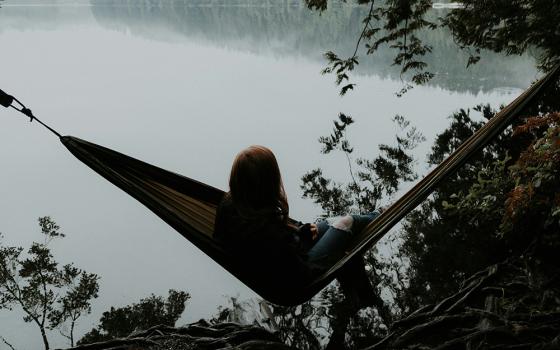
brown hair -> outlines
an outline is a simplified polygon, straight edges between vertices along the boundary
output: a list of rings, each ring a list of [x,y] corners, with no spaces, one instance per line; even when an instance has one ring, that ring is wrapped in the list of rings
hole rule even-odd
[[[233,163],[229,179],[230,195],[231,199],[241,215],[248,218],[264,218],[268,216],[274,216],[280,219],[282,222],[287,223],[289,212],[286,194],[284,189],[278,164],[276,158],[271,150],[263,146],[254,145],[242,150],[236,157]]]

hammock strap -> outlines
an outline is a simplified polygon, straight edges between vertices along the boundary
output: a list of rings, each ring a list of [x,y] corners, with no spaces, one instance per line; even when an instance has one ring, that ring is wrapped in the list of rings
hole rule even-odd
[[[356,254],[361,254],[387,234],[390,230],[408,214],[429,197],[441,182],[460,167],[504,130],[522,110],[560,70],[559,64],[545,76],[534,84],[511,103],[492,118],[480,129],[473,134],[454,151],[451,155],[435,168],[404,195],[388,208],[375,220],[365,227],[360,236],[360,241],[355,245],[353,250],[339,261],[323,275],[327,276],[334,272]]]
[[[16,98],[8,94],[1,90],[0,91],[0,105],[1,105],[7,108],[10,107],[18,111],[28,117],[30,122],[36,121],[58,137],[61,139],[62,135],[52,128],[33,115],[32,111]],[[13,102],[17,102],[19,106],[14,106]]]

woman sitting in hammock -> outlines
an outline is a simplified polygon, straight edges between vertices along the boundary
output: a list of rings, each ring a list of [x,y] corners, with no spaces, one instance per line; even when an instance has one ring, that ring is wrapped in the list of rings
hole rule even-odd
[[[278,165],[274,154],[268,148],[261,146],[252,146],[238,153],[233,163],[229,180],[230,191],[226,194],[218,209],[216,217],[214,237],[243,264],[243,268],[252,276],[257,277],[260,284],[276,293],[297,293],[298,289],[309,284],[313,279],[333,265],[337,260],[343,256],[354,234],[358,233],[379,214],[351,215],[322,221],[316,224],[303,224],[289,220],[289,208]],[[376,299],[365,271],[362,258],[358,256],[349,261],[340,271],[337,277],[345,294],[357,308],[373,305]]]

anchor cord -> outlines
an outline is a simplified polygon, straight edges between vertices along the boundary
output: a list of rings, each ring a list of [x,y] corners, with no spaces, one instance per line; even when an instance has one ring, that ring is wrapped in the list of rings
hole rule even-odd
[[[30,122],[36,121],[58,137],[60,138],[63,136],[53,128],[48,125],[35,116],[33,115],[32,111],[16,98],[12,96],[5,93],[4,91],[0,90],[0,104],[6,108],[10,107],[30,118]],[[19,106],[19,108],[13,104],[15,100]]]

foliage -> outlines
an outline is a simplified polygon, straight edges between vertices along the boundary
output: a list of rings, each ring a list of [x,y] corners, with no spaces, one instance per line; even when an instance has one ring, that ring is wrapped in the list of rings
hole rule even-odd
[[[505,214],[501,224],[501,230],[503,235],[510,240],[530,231],[536,227],[543,228],[545,233],[559,233],[560,222],[560,113],[556,112],[542,117],[535,117],[528,119],[527,123],[516,128],[515,134],[528,133],[535,133],[536,129],[544,130],[544,135],[535,140],[521,155],[518,161],[511,169],[511,176],[515,187],[507,194]],[[550,244],[556,249],[559,243],[557,237],[545,237],[546,244]]]
[[[459,212],[449,210],[449,202],[469,189],[473,185],[487,180],[480,172],[484,168],[492,176],[499,174],[506,162],[502,161],[511,147],[511,130],[507,130],[481,152],[443,182],[421,206],[406,217],[400,234],[403,242],[400,248],[400,255],[406,257],[409,263],[407,275],[408,279],[408,287],[397,301],[398,307],[405,314],[425,304],[434,303],[457,290],[462,280],[484,267],[503,259],[507,251],[495,234],[500,218],[487,211],[483,217],[480,212],[474,213],[470,209]],[[484,119],[489,119],[496,113],[487,106],[479,105],[472,110],[460,110],[452,114],[450,126],[437,136],[428,159],[429,164],[436,165],[445,159],[484,123],[472,120],[473,111],[480,113]],[[503,190],[498,187],[496,191]]]
[[[551,113],[544,116],[528,118],[526,122],[515,129],[514,135],[532,134],[532,142],[512,166],[506,167],[507,159],[496,164],[497,171],[481,170],[478,183],[473,184],[467,193],[456,196],[456,202],[447,206],[458,215],[463,215],[466,210],[474,211],[470,216],[482,221],[491,217],[499,219],[497,234],[505,240],[509,249],[517,252],[527,249],[528,245],[538,237],[550,249],[557,249],[560,244],[558,237],[560,225],[560,113]]]
[[[71,324],[69,334],[65,334],[73,345],[73,333],[75,324],[81,315],[90,313],[91,309],[90,304],[91,299],[97,298],[98,286],[98,276],[79,269],[70,264],[59,267],[47,245],[54,239],[64,237],[55,221],[48,217],[42,217],[38,220],[44,239],[44,243],[33,243],[24,256],[22,247],[0,246],[0,309],[6,309],[10,310],[16,305],[24,311],[24,321],[36,324],[40,330],[45,349],[49,349],[47,330],[59,327],[69,320]]]
[[[334,52],[330,51],[325,54],[328,64],[322,73],[335,73],[337,86],[345,82],[340,92],[343,96],[349,89],[353,89],[355,84],[348,83],[348,72],[352,71],[358,64],[358,53],[361,41],[365,41],[366,54],[373,54],[382,46],[387,45],[392,49],[397,50],[392,63],[401,67],[401,77],[409,71],[413,72],[411,79],[414,84],[424,84],[433,78],[434,74],[425,70],[427,64],[419,59],[432,51],[432,46],[423,43],[417,33],[422,29],[433,30],[437,28],[437,24],[427,19],[427,13],[431,6],[432,1],[426,0],[402,1],[386,1],[377,6],[374,0],[358,0],[356,3],[369,6],[369,11],[362,21],[363,28],[358,40],[353,54],[348,59],[341,59]],[[325,9],[328,1],[312,0],[307,0],[309,8]],[[410,89],[411,85],[407,83],[397,95],[401,95]]]
[[[508,168],[516,162],[531,142],[542,135],[542,130],[535,129],[533,134],[517,132],[513,135],[513,128],[509,128],[455,173],[448,177],[417,210],[408,215],[401,231],[403,242],[400,255],[409,260],[409,287],[398,299],[399,308],[405,312],[413,310],[424,304],[432,303],[443,298],[459,288],[459,283],[466,277],[493,263],[500,261],[511,254],[513,240],[504,240],[496,232],[501,232],[503,204],[513,187],[507,185],[503,176],[508,173]],[[442,161],[473,133],[481,127],[483,123],[474,121],[469,110],[460,110],[452,115],[450,126],[437,137],[428,160],[429,164],[436,165]],[[520,113],[524,115],[545,115],[560,108],[560,104],[557,97],[560,83],[558,79],[541,92],[535,100]],[[474,201],[469,204],[462,206],[460,210],[451,210],[450,205],[467,195],[470,190]],[[477,106],[473,111],[481,113],[484,119],[490,119],[495,112],[487,106]],[[524,123],[521,118],[514,123],[514,129]],[[483,189],[487,196],[477,196]]]
[[[272,306],[272,313],[274,322],[278,330],[278,335],[282,341],[298,349],[321,349],[320,340],[324,337],[321,333],[322,326],[321,321],[321,317],[324,311],[324,307],[314,307],[311,301],[295,307]]]
[[[375,272],[372,277],[375,282],[384,281],[383,286],[393,292],[394,300],[392,310],[395,316],[403,315],[424,304],[434,302],[452,293],[466,277],[511,254],[514,249],[510,242],[522,243],[520,247],[526,247],[527,241],[519,240],[519,234],[509,241],[496,233],[515,222],[517,212],[527,213],[534,183],[519,186],[520,176],[508,178],[508,170],[511,164],[524,157],[522,150],[527,144],[527,137],[510,138],[511,128],[437,189],[429,199],[404,222],[399,257],[408,263],[407,274],[391,278],[386,269],[375,268],[381,263],[375,259],[367,259]],[[357,53],[361,40],[365,40],[368,55],[376,52],[381,45],[389,45],[397,51],[393,63],[401,66],[402,74],[413,70],[412,82],[418,84],[426,83],[433,75],[426,71],[427,66],[420,58],[431,52],[431,47],[422,43],[416,33],[422,29],[434,30],[437,26],[446,25],[452,30],[460,23],[452,21],[459,11],[451,11],[445,18],[428,21],[427,10],[431,2],[421,1],[385,1],[376,6],[373,1],[357,1],[369,5],[369,11],[363,22],[363,30],[353,54],[349,59],[342,59],[332,52],[325,54],[330,65],[322,72],[336,74],[336,83],[342,86],[341,95],[354,88],[354,84],[349,83],[348,73],[358,65]],[[332,135],[321,140],[327,151],[335,150],[334,144],[347,155],[353,184],[345,188],[323,177],[320,168],[304,176],[304,182],[310,182],[312,186],[308,189],[320,194],[313,197],[329,213],[343,212],[362,203],[359,196],[347,189],[358,188],[349,157],[353,150],[344,136],[348,118],[341,118]],[[470,111],[461,110],[453,115],[451,126],[438,137],[428,161],[434,166],[443,160],[483,124],[470,119]],[[548,200],[540,199],[536,211],[549,213],[544,223],[555,222],[556,208],[553,204],[557,199],[549,193],[558,193],[555,187],[543,193],[549,195]],[[515,30],[515,26],[509,27],[512,23],[498,21],[483,23],[486,28],[493,26],[499,29],[495,33]],[[549,50],[548,57],[541,56],[541,68],[550,69],[558,54]],[[487,48],[481,41],[474,44],[474,52],[467,65],[478,63],[480,48]],[[488,106],[477,106],[474,111],[481,112],[487,120],[495,114]],[[519,51],[509,50],[504,46],[493,46],[493,50],[510,54],[524,52],[528,46],[522,46]],[[309,0],[308,6],[321,10],[326,9],[327,1]],[[469,191],[472,204],[463,199],[461,207],[449,204],[463,198],[465,191]],[[540,42],[532,42],[537,48],[552,44],[556,39],[548,37]],[[530,228],[531,216],[519,215],[528,225],[520,231],[526,233]],[[469,29],[465,29],[468,34],[452,32],[461,46],[461,34],[469,35]],[[467,6],[460,15],[477,12]],[[509,37],[502,37],[492,39],[508,44]],[[357,327],[358,332],[368,331],[372,326],[366,322],[367,328]],[[486,8],[486,2],[477,2],[473,7]],[[549,171],[544,178],[553,182],[554,176]],[[543,103],[536,108],[548,108],[551,104]],[[535,30],[544,33],[546,24]],[[511,216],[500,215],[499,207]],[[543,169],[540,163],[530,169]],[[336,204],[335,196],[341,196],[342,200]],[[374,182],[380,186],[382,177]],[[509,3],[499,3],[506,9]],[[400,93],[407,92],[408,84]],[[507,12],[498,14],[507,18]],[[522,172],[528,177],[529,169]],[[559,168],[554,163],[550,169]],[[532,153],[527,159],[536,158]],[[545,142],[549,150],[551,142]],[[551,159],[550,155],[540,159]],[[512,183],[518,186],[507,186]]]
[[[377,343],[385,335],[393,320],[403,317],[423,305],[445,303],[449,295],[456,295],[461,301],[465,298],[455,292],[465,287],[464,281],[470,276],[484,276],[476,273],[482,269],[521,254],[531,263],[531,269],[526,271],[536,285],[541,283],[536,276],[554,276],[557,272],[558,233],[560,229],[559,211],[560,155],[560,114],[549,113],[516,122],[515,128],[509,128],[456,173],[451,175],[420,208],[410,214],[403,223],[397,254],[401,261],[384,261],[373,248],[365,256],[378,296],[389,293],[393,298],[352,315],[339,288],[334,284],[323,290],[320,298],[296,308],[273,308],[272,316],[283,340],[301,348],[315,349],[330,333],[329,346],[336,348],[335,344],[358,348]],[[483,125],[483,121],[474,121],[473,114],[478,113],[485,119],[491,119],[496,112],[488,106],[480,105],[471,110],[460,110],[451,116],[450,126],[437,137],[428,159],[431,164],[438,164]],[[329,153],[335,150],[352,153],[353,149],[345,139],[347,128],[353,121],[345,115],[337,121],[332,134],[322,138],[323,152]],[[503,299],[500,309],[526,313],[526,301],[517,301],[508,297]],[[551,104],[538,101],[525,113],[551,109]],[[348,194],[350,204],[356,206],[356,197]],[[552,298],[542,293],[539,297],[543,300]],[[347,189],[337,185],[342,194]],[[507,276],[504,285],[511,286]],[[401,328],[405,323],[397,321]],[[325,211],[334,207],[327,205]]]
[[[226,322],[231,322],[241,324],[253,324],[267,329],[275,333],[281,341],[297,349],[320,349],[322,340],[326,331],[322,323],[322,318],[324,315],[325,307],[315,305],[311,301],[295,307],[286,307],[270,304],[263,300],[256,307],[252,301],[240,301],[235,297],[230,297],[230,305],[226,307],[219,307],[218,312],[210,321],[211,324],[218,324]]]
[[[72,266],[64,266],[64,282],[68,286],[66,295],[60,297],[59,302],[60,308],[55,310],[49,315],[50,327],[59,327],[66,322],[70,322],[70,328],[68,333],[59,330],[60,334],[69,340],[71,346],[74,346],[74,331],[76,322],[82,315],[91,313],[91,299],[98,297],[99,288],[97,275],[82,271]]]
[[[510,128],[500,135],[481,152],[439,186],[429,199],[407,217],[397,238],[398,253],[389,261],[379,258],[374,249],[365,257],[372,273],[370,277],[377,287],[377,293],[383,292],[392,294],[392,303],[387,303],[393,318],[401,317],[423,305],[433,303],[455,292],[465,278],[527,246],[527,240],[519,239],[538,223],[543,233],[551,222],[556,222],[553,232],[557,232],[557,198],[554,194],[558,192],[558,164],[551,161],[558,158],[558,143],[557,114],[550,114],[545,117],[530,118],[526,124],[521,120],[516,123],[516,133]],[[474,121],[471,113],[478,113],[488,121],[496,112],[486,105],[480,105],[470,110],[462,109],[450,116],[450,126],[437,137],[428,158],[430,164],[437,165],[483,125],[483,121]],[[358,197],[351,193],[353,181],[347,187],[322,179],[312,183],[311,189],[328,215],[341,213],[358,207]],[[348,326],[345,330],[347,344],[371,344],[375,337],[383,334],[389,324],[382,317],[382,308],[378,307],[348,318]],[[354,151],[347,141],[345,133],[353,119],[346,116],[337,121],[332,135],[320,139],[324,154],[336,150],[350,154]],[[339,316],[345,314],[336,308],[340,300],[335,289],[325,289],[326,314]],[[526,111],[546,111],[552,105],[546,101],[554,95],[556,84],[549,91],[545,91],[542,98]],[[338,213],[332,203],[338,194],[343,195],[344,201],[339,202]],[[543,187],[542,193],[547,199],[535,195],[535,183]],[[546,217],[536,218],[538,213],[548,213]],[[550,128],[546,133],[542,130],[544,125]],[[385,196],[392,191],[379,191]],[[329,321],[333,324],[338,320],[334,317]],[[558,242],[557,237],[548,241]],[[545,138],[535,141],[544,134]],[[516,229],[507,228],[514,224]],[[417,134],[411,131],[408,136]],[[397,137],[398,143],[404,143]]]
[[[384,276],[387,271],[383,269],[375,258],[376,250],[372,249],[366,254],[365,261],[368,265],[370,270],[370,278],[373,278],[375,304],[371,307],[364,308],[356,312],[356,308],[349,303],[341,288],[337,285],[332,284],[323,290],[320,297],[321,303],[321,312],[324,316],[323,323],[326,330],[330,335],[327,349],[352,348],[363,348],[369,345],[374,344],[381,340],[383,335],[386,335],[387,329],[391,322],[391,317],[388,304],[380,297],[382,289],[385,288]]]
[[[359,64],[358,55],[360,44],[363,40],[367,55],[372,55],[378,52],[381,47],[386,46],[394,50],[393,65],[400,66],[402,77],[411,72],[410,81],[414,84],[423,84],[434,78],[434,73],[428,70],[428,65],[423,58],[432,52],[433,46],[422,39],[422,33],[440,28],[448,28],[456,44],[462,49],[468,50],[470,56],[466,67],[481,61],[480,51],[485,49],[508,55],[519,55],[532,48],[539,52],[538,62],[541,69],[549,70],[559,62],[560,49],[557,24],[560,19],[560,4],[551,0],[494,1],[464,0],[459,8],[450,10],[442,17],[434,17],[430,12],[433,2],[429,0],[391,0],[387,1],[363,0],[356,0],[357,4],[367,6],[369,10],[362,20],[363,29],[357,40],[356,48],[349,58],[341,58],[331,50],[325,54],[328,64],[323,73],[335,73],[337,85],[341,85],[341,96],[356,85],[348,82],[350,72]],[[309,8],[322,11],[327,8],[328,0],[305,0]],[[407,82],[397,95],[402,95],[413,86]]]
[[[429,265],[430,256],[418,256],[412,272],[431,278],[424,294],[437,294],[438,303],[429,303],[410,316],[396,323],[381,348],[399,347],[407,349],[436,346],[444,343],[465,346],[502,348],[510,344],[522,343],[533,348],[548,348],[557,346],[559,291],[557,251],[560,245],[560,201],[558,196],[560,180],[560,113],[555,112],[528,118],[514,129],[512,139],[526,146],[513,160],[511,155],[501,154],[504,158],[489,163],[481,168],[471,184],[445,201],[441,213],[447,213],[446,221],[459,227],[447,237],[444,244],[423,239],[425,246],[436,247],[438,243],[452,250],[438,252],[452,265],[451,269],[441,266],[437,272],[422,271],[438,264]],[[459,292],[441,297],[446,289],[434,282],[434,277],[456,276],[459,271],[464,272],[493,261],[488,267],[467,278],[461,278]],[[456,258],[464,263],[463,254],[472,259],[478,257],[483,262],[475,261],[469,266],[454,266]],[[443,332],[435,338],[433,329],[428,326],[437,324],[441,327],[451,327],[453,332]],[[462,249],[455,247],[455,242],[460,239],[467,244]],[[419,295],[418,299],[424,304],[430,299]],[[495,250],[497,242],[502,250]],[[547,327],[546,335],[540,331]]]
[[[78,344],[87,344],[100,341],[104,341],[116,338],[123,338],[129,335],[136,330],[145,330],[153,326],[159,325],[174,326],[176,322],[185,310],[186,303],[190,298],[190,294],[183,291],[178,291],[171,289],[166,300],[161,296],[150,295],[149,297],[142,299],[137,303],[117,308],[113,307],[103,313],[98,326],[83,336],[78,342]]]
[[[334,121],[334,129],[331,135],[318,139],[323,146],[321,153],[328,154],[336,150],[342,152],[347,158],[350,175],[352,181],[347,184],[336,183],[324,177],[321,169],[311,170],[302,177],[302,183],[303,197],[312,199],[323,208],[325,216],[333,216],[351,213],[364,213],[374,211],[381,202],[387,202],[392,195],[398,190],[401,183],[415,180],[417,176],[413,169],[415,159],[409,154],[419,143],[424,141],[424,136],[403,117],[398,115],[392,119],[398,126],[401,132],[396,137],[396,145],[379,144],[379,155],[372,159],[358,158],[355,162],[359,170],[354,174],[354,165],[351,158],[353,150],[346,137],[347,128],[354,122],[351,117],[341,113],[338,121]]]
[[[312,199],[322,207],[325,217],[355,213],[364,213],[373,211],[382,203],[388,203],[393,195],[397,192],[402,184],[416,179],[417,175],[414,170],[415,160],[411,153],[424,139],[423,135],[402,116],[398,115],[392,119],[399,129],[394,145],[379,144],[379,155],[371,159],[359,158],[354,162],[351,157],[354,151],[347,139],[348,127],[355,122],[350,116],[341,113],[338,120],[334,122],[333,133],[319,139],[323,155],[336,151],[342,152],[347,160],[351,180],[348,184],[337,183],[324,177],[321,169],[315,169],[302,176],[303,197]],[[372,342],[385,332],[392,318],[389,304],[381,298],[382,291],[388,289],[396,293],[403,289],[401,269],[394,261],[384,261],[378,257],[377,251],[374,247],[365,256],[366,264],[370,272],[369,276],[375,290],[375,306],[363,311],[356,316],[355,311],[344,297],[338,286],[332,285],[323,290],[321,295],[322,305],[316,308],[315,312],[308,312],[306,322],[313,322],[331,334],[329,345],[333,347],[349,344],[359,346]],[[355,172],[354,165],[359,169]],[[351,335],[347,340],[347,334]]]
[[[558,34],[558,22],[560,18],[560,4],[553,0],[529,0],[482,2],[478,0],[462,1],[464,8],[452,11],[442,19],[441,25],[448,27],[453,30],[454,38],[460,46],[474,48],[478,53],[482,48],[511,55],[519,55],[531,47],[537,48],[539,52],[539,65],[544,70],[550,70],[559,62],[560,48]],[[474,56],[475,61],[479,58]]]
[[[257,307],[253,301],[240,301],[234,297],[230,298],[230,305],[226,307],[218,307],[218,313],[210,320],[210,324],[220,324],[226,322],[232,322],[242,324],[250,324],[265,328],[273,332],[285,343],[297,349],[320,349],[325,347],[325,341],[328,340],[327,349],[338,349],[344,346],[347,332],[347,326],[350,322],[349,332],[351,343],[365,345],[381,339],[381,335],[386,333],[387,322],[380,317],[377,309],[369,308],[356,315],[356,310],[346,300],[339,287],[333,284],[322,290],[321,296],[298,306],[288,307],[270,304],[262,299]]]

